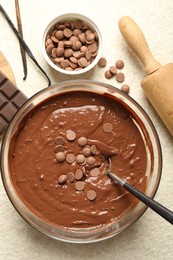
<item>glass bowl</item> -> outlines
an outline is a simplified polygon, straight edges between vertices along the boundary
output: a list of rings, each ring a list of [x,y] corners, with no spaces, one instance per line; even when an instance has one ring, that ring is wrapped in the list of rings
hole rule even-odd
[[[8,196],[17,211],[29,224],[41,232],[55,239],[68,242],[79,243],[87,243],[99,241],[112,237],[122,232],[134,223],[140,218],[147,208],[141,201],[129,212],[114,222],[104,225],[100,228],[92,228],[88,229],[82,228],[81,229],[69,228],[64,229],[54,225],[50,224],[37,216],[25,205],[14,187],[10,176],[9,163],[9,153],[11,141],[15,134],[20,130],[23,118],[30,113],[33,108],[49,98],[49,97],[53,97],[63,93],[67,93],[70,91],[79,91],[96,93],[102,96],[108,97],[124,106],[130,113],[141,134],[145,146],[147,157],[147,165],[146,170],[147,182],[146,193],[148,196],[153,198],[158,187],[161,176],[162,164],[162,154],[159,139],[156,131],[151,121],[148,116],[138,103],[130,97],[114,87],[106,84],[92,81],[80,80],[73,80],[59,83],[49,88],[44,89],[28,100],[20,109],[14,117],[7,130],[3,140],[1,152],[1,171],[3,183]]]
[[[68,75],[77,75],[82,74],[89,71],[90,70],[96,65],[101,57],[102,49],[102,39],[101,32],[99,28],[94,22],[94,21],[87,17],[81,14],[75,13],[65,13],[67,14],[63,14],[53,19],[46,27],[43,34],[42,41],[42,52],[45,59],[50,66],[57,71]],[[98,41],[98,45],[97,54],[94,59],[89,65],[84,68],[80,70],[76,70],[70,71],[71,70],[66,70],[58,66],[53,62],[49,56],[46,51],[45,44],[47,34],[52,30],[57,23],[67,21],[73,21],[75,20],[80,20],[84,22],[84,25],[88,26],[92,31],[97,33]]]

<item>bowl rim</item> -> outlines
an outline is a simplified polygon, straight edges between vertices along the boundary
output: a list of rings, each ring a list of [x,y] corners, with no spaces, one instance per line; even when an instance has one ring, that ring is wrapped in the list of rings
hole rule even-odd
[[[6,141],[12,137],[9,133],[13,124],[18,116],[21,114],[21,119],[19,122],[19,126],[23,117],[22,111],[23,111],[25,107],[41,94],[44,94],[50,91],[50,92],[57,89],[59,90],[62,83],[66,87],[70,84],[77,84],[81,87],[81,84],[85,85],[95,85],[100,87],[106,87],[109,89],[113,90],[121,96],[133,103],[144,115],[147,119],[151,128],[153,135],[154,133],[154,138],[157,144],[158,150],[158,160],[160,164],[158,170],[157,182],[153,191],[152,190],[151,198],[154,198],[159,186],[162,174],[162,151],[160,142],[158,134],[154,125],[147,113],[143,109],[140,104],[131,97],[127,95],[117,88],[106,83],[102,83],[97,81],[87,80],[71,80],[69,81],[65,81],[55,84],[48,88],[43,89],[38,92],[28,99],[22,106],[15,115],[9,125],[5,133],[2,141],[1,152],[1,166],[0,164],[1,172],[1,176],[4,188],[9,199],[16,210],[22,217],[25,221],[41,233],[60,241],[76,243],[82,244],[85,243],[89,243],[98,242],[112,237],[120,233],[128,228],[138,220],[143,215],[147,208],[147,206],[143,204],[142,212],[133,220],[121,229],[119,232],[115,233],[113,232],[104,237],[94,238],[90,240],[86,239],[77,239],[71,238],[73,239],[58,237],[54,236],[45,232],[36,226],[33,222],[28,220],[21,212],[14,202],[12,198],[6,185],[5,176],[4,164],[6,163],[4,160],[4,150],[8,148],[6,148]],[[54,95],[60,94],[61,92],[57,91]],[[69,88],[67,88],[65,92],[69,92]],[[31,109],[25,113],[28,114],[31,110]],[[45,97],[41,102],[41,103],[45,101]],[[77,87],[79,91],[83,91]],[[85,91],[91,91],[89,90],[82,90]],[[97,93],[94,90],[93,93]],[[50,98],[52,96],[52,95],[48,97]],[[142,202],[137,203],[141,204]],[[62,92],[64,93],[64,89]]]
[[[47,25],[42,35],[42,41],[41,48],[43,56],[48,64],[54,69],[58,72],[68,75],[79,75],[87,72],[91,70],[98,62],[101,57],[102,53],[102,36],[101,31],[96,23],[90,18],[85,15],[78,13],[66,13],[62,14],[53,18]],[[83,21],[84,21],[84,23],[88,25],[97,32],[98,36],[98,52],[95,58],[91,64],[81,70],[77,71],[71,71],[65,70],[57,66],[52,62],[47,53],[45,49],[45,42],[46,36],[47,34],[56,23],[56,22],[60,21],[71,20],[73,19],[79,19]]]

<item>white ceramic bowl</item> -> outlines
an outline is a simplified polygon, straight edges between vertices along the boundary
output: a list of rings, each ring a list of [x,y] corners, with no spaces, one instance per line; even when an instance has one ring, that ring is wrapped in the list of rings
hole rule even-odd
[[[82,74],[92,69],[98,62],[101,56],[102,46],[102,38],[100,30],[96,24],[89,18],[83,15],[75,13],[65,13],[67,14],[63,14],[53,19],[47,26],[44,31],[42,41],[42,52],[45,59],[49,65],[57,71],[65,74],[72,75],[77,75]],[[61,68],[52,62],[49,56],[46,51],[45,47],[45,43],[46,37],[48,33],[54,26],[56,24],[59,22],[69,21],[78,20],[76,19],[82,20],[86,26],[87,26],[97,33],[98,37],[98,52],[94,60],[86,67],[80,70],[76,71],[69,71]]]

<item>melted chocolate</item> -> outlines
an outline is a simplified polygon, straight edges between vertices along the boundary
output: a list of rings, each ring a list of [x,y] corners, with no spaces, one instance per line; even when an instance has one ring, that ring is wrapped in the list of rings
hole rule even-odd
[[[68,181],[63,185],[58,183],[58,179],[61,175],[65,175],[69,172],[75,173],[76,170],[83,167],[78,165],[76,161],[70,164],[65,161],[58,163],[55,156],[56,138],[60,136],[65,140],[64,146],[65,150],[71,152],[76,155],[80,153],[82,148],[77,144],[77,138],[85,136],[88,141],[87,145],[96,145],[99,152],[96,156],[96,161],[100,160],[99,168],[100,172],[104,171],[106,157],[111,157],[112,164],[111,169],[116,174],[144,192],[146,188],[146,179],[145,175],[146,167],[146,152],[142,137],[128,110],[124,108],[121,104],[106,97],[91,93],[85,92],[73,92],[57,96],[41,104],[32,111],[22,124],[21,128],[16,136],[12,138],[9,156],[9,164],[12,181],[17,192],[26,206],[35,214],[44,220],[52,224],[63,227],[80,228],[89,228],[99,226],[113,222],[128,212],[137,204],[137,200],[120,186],[112,182],[107,175],[101,174],[95,177],[90,176],[88,168],[86,171],[86,176],[82,176],[85,187],[83,191],[77,191],[75,187],[76,181],[72,182]],[[76,133],[76,139],[72,141],[67,140],[66,133],[69,129]],[[112,133],[105,133],[102,126],[106,123],[112,124],[113,128]],[[96,195],[95,199],[91,201],[87,199],[87,191],[95,191]]]

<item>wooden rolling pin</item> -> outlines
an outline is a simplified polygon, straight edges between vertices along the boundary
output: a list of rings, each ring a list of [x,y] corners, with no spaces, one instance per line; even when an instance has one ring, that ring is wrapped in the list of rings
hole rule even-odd
[[[153,56],[149,48],[145,38],[142,32],[136,23],[129,17],[125,16],[119,20],[119,28],[124,38],[127,43],[139,58],[143,64],[145,70],[148,76],[142,80],[141,85],[147,97],[161,118],[164,123],[167,127],[173,136],[173,63],[170,63],[164,66],[161,65]]]

